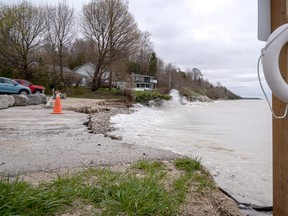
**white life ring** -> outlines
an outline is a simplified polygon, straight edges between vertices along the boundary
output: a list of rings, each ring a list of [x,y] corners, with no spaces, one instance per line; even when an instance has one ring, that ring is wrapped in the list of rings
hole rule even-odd
[[[268,85],[276,97],[287,104],[288,104],[288,85],[283,78],[280,72],[279,65],[279,58],[280,52],[282,48],[288,41],[288,24],[284,24],[276,29],[269,37],[265,46],[262,59],[263,69],[264,75]]]

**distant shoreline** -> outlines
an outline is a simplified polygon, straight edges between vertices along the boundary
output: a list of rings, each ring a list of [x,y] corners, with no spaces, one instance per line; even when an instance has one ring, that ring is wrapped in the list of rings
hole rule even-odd
[[[240,100],[264,100],[262,98],[252,97],[246,97],[248,98],[244,97]]]

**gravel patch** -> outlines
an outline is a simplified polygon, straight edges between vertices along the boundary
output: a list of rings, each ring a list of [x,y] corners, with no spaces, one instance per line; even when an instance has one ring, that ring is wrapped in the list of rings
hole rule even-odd
[[[51,109],[44,109],[44,105],[37,106],[13,107],[0,111],[0,175],[5,176],[13,176],[21,174],[39,172],[49,172],[64,168],[71,168],[93,166],[122,164],[131,163],[141,159],[148,159],[171,160],[180,156],[169,151],[162,150],[124,143],[118,140],[114,140],[109,137],[105,137],[103,133],[109,132],[111,128],[109,119],[111,115],[124,112],[129,112],[129,110],[110,107],[105,107],[106,111],[95,113],[92,118],[94,134],[83,124],[88,118],[90,114],[81,113],[67,110],[63,110],[64,114],[53,115]],[[62,100],[63,105],[66,100]],[[81,102],[82,107],[84,102]],[[96,107],[99,108],[99,103]]]

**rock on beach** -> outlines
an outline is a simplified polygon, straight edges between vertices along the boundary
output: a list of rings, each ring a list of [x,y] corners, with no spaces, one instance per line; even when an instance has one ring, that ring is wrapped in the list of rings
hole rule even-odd
[[[21,106],[34,105],[45,104],[47,101],[45,94],[37,94],[23,95],[14,94],[10,95],[0,95],[0,109],[5,109],[12,106]]]
[[[14,105],[15,100],[13,96],[7,95],[0,95],[0,109],[5,109],[9,107]]]

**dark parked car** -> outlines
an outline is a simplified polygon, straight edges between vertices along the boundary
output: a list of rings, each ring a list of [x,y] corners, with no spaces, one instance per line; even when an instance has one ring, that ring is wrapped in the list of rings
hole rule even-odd
[[[45,93],[45,87],[39,85],[35,85],[30,82],[26,80],[18,79],[14,79],[16,82],[22,85],[29,87],[31,91],[33,94],[36,93],[34,94],[39,93]]]
[[[28,87],[21,85],[15,81],[11,79],[3,77],[0,77],[0,93],[3,94],[24,94],[26,95],[31,94],[31,90]]]

